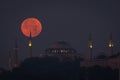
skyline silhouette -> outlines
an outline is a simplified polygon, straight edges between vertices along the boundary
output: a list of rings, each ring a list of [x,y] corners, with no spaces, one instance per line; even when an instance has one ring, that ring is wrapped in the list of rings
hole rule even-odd
[[[18,49],[19,47],[18,53],[20,60],[21,61],[25,59],[28,55],[28,50],[29,52],[28,45],[28,38],[25,37],[22,33],[20,29],[22,21],[27,18],[30,17],[34,17],[40,20],[42,24],[43,29],[40,35],[32,40],[33,42],[33,56],[40,55],[38,54],[42,52],[47,48],[54,42],[59,41],[65,41],[71,44],[73,48],[74,48],[78,51],[77,52],[82,54],[85,55],[88,53],[89,33],[91,33],[93,42],[93,53],[94,55],[98,55],[99,53],[103,52],[107,54],[109,49],[108,46],[110,33],[112,32],[113,33],[114,53],[120,52],[119,47],[120,49],[120,36],[119,38],[120,32],[119,33],[120,27],[120,23],[119,25],[120,20],[119,1],[115,1],[109,0],[110,1],[105,0],[101,0],[99,1],[93,0],[89,2],[88,0],[82,1],[74,1],[70,0],[62,1],[54,1],[56,0],[51,1],[45,0],[47,1],[37,1],[29,0],[29,2],[25,1],[18,1],[12,0],[14,1],[0,1],[0,11],[1,9],[0,18],[1,16],[0,23],[1,27],[0,32],[1,39],[0,40],[0,67],[6,66],[7,60],[10,51],[12,55],[14,52],[13,47],[14,49],[14,42],[17,35]]]
[[[51,55],[51,53],[55,53],[52,55],[56,55],[61,56],[62,53],[64,57],[65,55],[70,53],[74,53],[73,56],[80,57],[81,60],[85,60],[86,62],[86,60],[95,61],[98,59],[98,60],[100,59],[104,59],[102,60],[107,59],[110,57],[110,59],[113,55],[113,57],[117,56],[115,57],[119,56],[119,54],[120,52],[115,53],[112,48],[112,52],[111,50],[111,46],[110,48],[108,43],[108,53],[105,54],[104,52],[101,52],[95,56],[93,53],[94,49],[93,47],[92,52],[90,51],[89,53],[89,49],[91,49],[91,47],[89,47],[90,46],[92,45],[88,43],[88,49],[88,53],[85,55],[80,53],[67,42],[63,41],[54,42],[53,44],[52,44],[42,52],[38,52],[40,53],[38,55],[34,55],[34,51],[33,49],[31,53],[31,48],[28,47],[32,47],[28,45],[27,47],[28,49],[27,48],[27,53],[25,54],[27,54],[24,59],[21,59],[20,55],[18,54],[20,54],[18,45],[16,41],[15,40],[15,45],[13,49],[13,53],[9,52],[6,58],[7,59],[6,66],[2,67],[5,68],[7,67],[7,69],[13,67],[17,67],[17,64],[18,66],[21,62],[30,57],[40,57],[44,56],[42,57],[49,55]],[[112,43],[112,42],[110,39],[111,43]],[[90,41],[91,43],[91,40]]]
[[[28,58],[23,61],[18,67],[14,67],[12,70],[8,71],[9,70],[0,69],[1,70],[0,77],[1,80],[8,80],[10,79],[19,80],[23,79],[22,80],[30,79],[28,80],[37,80],[42,79],[47,80],[51,79],[54,80],[58,79],[56,80],[62,80],[60,79],[64,80],[68,79],[73,80],[82,80],[80,79],[85,80],[118,80],[119,78],[119,73],[118,68],[116,69],[112,69],[112,68],[108,66],[104,67],[102,66],[96,65],[89,67],[82,67],[80,66],[81,64],[80,60],[76,58],[76,59],[71,61],[71,59],[65,58],[62,60],[61,59],[54,56],[53,57],[47,56],[45,57],[38,58],[36,57]],[[61,57],[63,57],[62,55]]]

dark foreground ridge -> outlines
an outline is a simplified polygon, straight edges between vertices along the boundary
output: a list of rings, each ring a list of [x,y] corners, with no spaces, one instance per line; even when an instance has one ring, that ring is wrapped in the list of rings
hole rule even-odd
[[[112,69],[108,67],[104,68],[99,66],[89,67],[91,68],[80,67],[80,64],[78,59],[77,59],[73,61],[71,61],[67,59],[61,60],[57,58],[53,57],[45,57],[41,58],[29,58],[25,60],[19,65],[19,67],[14,68],[12,71],[8,71],[1,69],[0,76],[0,80],[118,80],[118,70],[112,70]]]

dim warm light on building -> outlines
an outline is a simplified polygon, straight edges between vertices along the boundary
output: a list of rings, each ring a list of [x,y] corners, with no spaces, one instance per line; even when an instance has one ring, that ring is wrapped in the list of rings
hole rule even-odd
[[[92,44],[88,47],[92,49],[93,48]]]
[[[93,47],[92,42],[89,43],[89,48],[92,49]]]
[[[30,39],[28,46],[31,47],[32,45],[32,41]]]
[[[110,42],[109,45],[110,49],[111,48],[114,46],[113,43]]]

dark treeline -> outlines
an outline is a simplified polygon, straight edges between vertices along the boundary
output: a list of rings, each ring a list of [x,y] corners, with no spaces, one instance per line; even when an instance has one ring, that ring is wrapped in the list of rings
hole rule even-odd
[[[0,80],[118,80],[118,73],[119,75],[117,68],[116,70],[112,70],[112,69],[108,67],[104,68],[99,66],[89,67],[90,68],[80,67],[80,63],[78,59],[74,60],[70,60],[66,59],[61,60],[57,58],[53,57],[45,57],[43,58],[29,58],[25,60],[19,65],[20,66],[13,69],[11,70],[13,71],[2,70],[1,68],[0,76]]]

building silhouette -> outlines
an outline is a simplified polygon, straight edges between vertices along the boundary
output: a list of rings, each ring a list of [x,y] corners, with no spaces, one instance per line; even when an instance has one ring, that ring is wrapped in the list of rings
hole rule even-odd
[[[119,73],[120,71],[120,53],[114,54],[113,51],[113,47],[114,47],[112,34],[111,33],[109,42],[108,47],[110,50],[107,57],[103,56],[98,58],[93,58],[92,50],[93,52],[94,48],[93,50],[93,43],[91,34],[89,37],[88,44],[88,48],[89,50],[87,56],[89,57],[86,59],[84,58],[83,60],[83,58],[68,42],[62,41],[55,42],[47,48],[46,48],[44,52],[39,54],[38,58],[49,57],[53,57],[57,58],[61,61],[67,60],[68,61],[72,62],[73,60],[73,63],[76,59],[79,60],[80,65],[78,66],[81,67],[85,67],[87,68],[97,66],[105,67],[109,67],[113,69],[119,69]],[[18,61],[18,49],[17,42],[15,42],[14,53],[14,65],[13,63],[14,68],[16,67],[20,67],[17,65],[19,64]],[[32,52],[31,42],[28,42],[31,44],[28,46],[30,49],[30,57],[28,58],[34,58],[32,57],[32,53],[31,50]],[[9,67],[11,70],[11,56],[9,56]],[[31,40],[32,39],[28,40],[31,41]]]
[[[75,58],[80,58],[80,57],[76,50],[73,48],[72,47],[68,42],[63,41],[60,41],[53,43],[49,48],[45,49],[44,57],[45,56],[51,56],[56,57],[62,60],[66,59],[64,58],[71,60],[75,60]],[[42,54],[42,56],[43,56],[43,55]]]
[[[51,45],[49,46],[51,47],[46,48],[44,52],[40,53],[38,57],[41,58],[39,57],[49,56],[53,56],[58,58],[62,60],[64,60],[66,58],[70,60],[72,60],[79,59],[81,64],[80,66],[83,66],[88,67],[96,65],[103,66],[109,66],[115,68],[119,68],[120,66],[120,62],[119,64],[120,58],[118,54],[116,57],[112,58],[110,57],[114,55],[113,52],[113,47],[114,47],[112,34],[110,34],[110,38],[108,46],[109,50],[110,48],[110,53],[109,51],[108,56],[103,59],[99,59],[95,58],[93,59],[92,55],[93,57],[92,51],[94,50],[93,47],[93,43],[91,33],[89,36],[88,44],[88,48],[89,50],[87,56],[89,57],[86,59],[84,58],[83,60],[83,56],[80,55],[68,42],[62,41],[55,42]],[[18,49],[17,42],[15,41],[14,56],[14,67],[18,65]],[[30,47],[30,52],[29,50],[30,54],[30,58],[31,56],[32,58],[31,53],[32,55],[31,42],[29,42],[30,46],[27,47]],[[31,36],[29,40],[30,41],[31,41]]]

